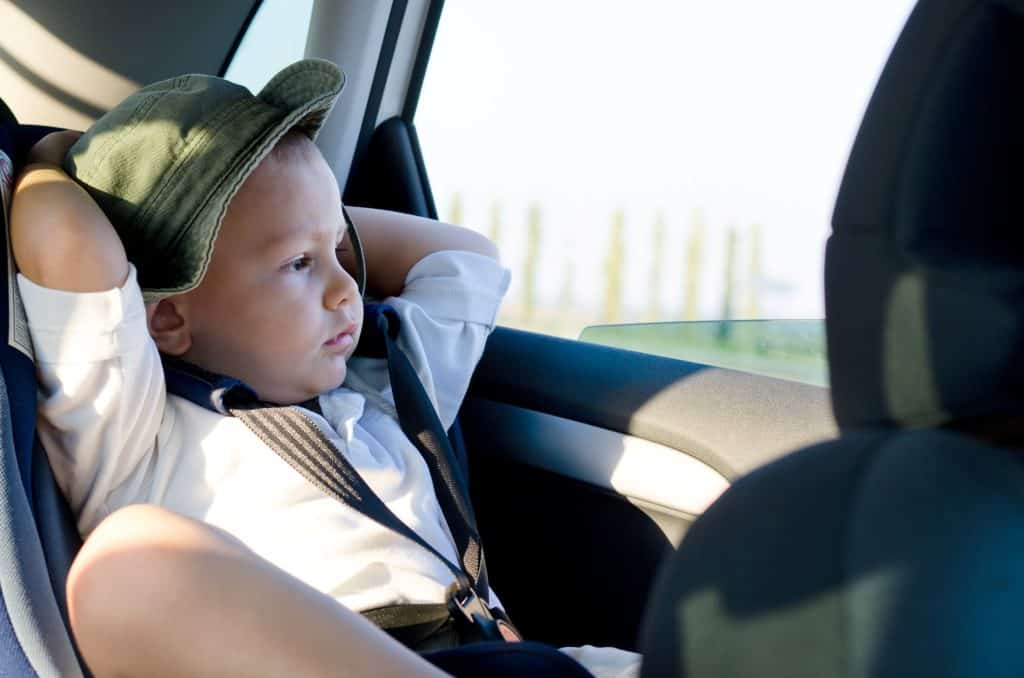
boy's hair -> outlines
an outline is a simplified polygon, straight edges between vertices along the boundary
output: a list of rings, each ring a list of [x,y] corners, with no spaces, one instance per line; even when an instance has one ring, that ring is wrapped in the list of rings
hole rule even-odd
[[[210,260],[215,239],[230,200],[261,160],[276,149],[286,154],[293,145],[286,136],[314,138],[344,85],[344,75],[329,61],[311,59],[294,63],[276,75],[256,96],[243,87],[220,78],[200,74],[186,75],[158,82],[139,90],[98,120],[70,150],[65,160],[65,170],[88,190],[115,227],[138,274],[146,302],[193,289],[201,281]]]
[[[309,140],[309,137],[296,129],[292,129],[285,133],[277,142],[270,151],[269,156],[281,161],[300,161],[304,159],[304,154],[308,148],[303,142]]]

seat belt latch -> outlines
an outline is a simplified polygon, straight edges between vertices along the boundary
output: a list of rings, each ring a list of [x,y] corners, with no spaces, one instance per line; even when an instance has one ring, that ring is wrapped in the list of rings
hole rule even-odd
[[[497,618],[490,608],[486,605],[472,588],[460,590],[453,590],[449,596],[449,609],[462,635],[486,641],[520,642],[522,637],[507,619]]]
[[[463,590],[453,591],[449,597],[449,606],[457,609],[452,611],[454,615],[459,614],[472,624],[478,624],[482,621],[493,621],[493,617],[488,607],[471,587]]]

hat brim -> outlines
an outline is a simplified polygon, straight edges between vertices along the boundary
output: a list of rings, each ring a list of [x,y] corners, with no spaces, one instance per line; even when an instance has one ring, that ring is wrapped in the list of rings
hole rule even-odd
[[[201,247],[188,253],[187,260],[179,263],[189,272],[173,285],[159,288],[144,287],[143,296],[146,303],[192,290],[200,284],[209,267],[218,233],[231,201],[251,174],[289,131],[298,130],[314,141],[346,82],[343,73],[329,61],[307,59],[291,65],[272,78],[253,101],[253,114],[266,118],[266,122],[245,146],[239,149],[232,165],[188,228],[192,242],[201,243]]]

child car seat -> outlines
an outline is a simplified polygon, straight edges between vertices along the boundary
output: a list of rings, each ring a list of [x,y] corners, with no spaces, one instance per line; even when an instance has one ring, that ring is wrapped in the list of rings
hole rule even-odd
[[[4,250],[0,257],[2,292],[0,296],[0,450],[0,673],[13,676],[83,676],[83,671],[72,642],[65,605],[64,584],[70,563],[79,545],[77,530],[44,456],[38,448],[35,434],[36,382],[27,330],[18,300],[8,236],[7,221],[13,179],[31,145],[50,129],[19,125],[7,107],[0,100],[0,192],[3,198],[0,219]]]

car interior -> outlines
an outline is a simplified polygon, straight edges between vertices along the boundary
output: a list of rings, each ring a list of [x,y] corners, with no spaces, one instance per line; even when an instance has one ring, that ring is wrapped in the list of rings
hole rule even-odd
[[[554,645],[610,645],[644,652],[644,676],[1020,675],[1014,648],[1019,470],[1014,456],[943,427],[1019,406],[1020,238],[1011,221],[1024,99],[1012,84],[1020,65],[1024,5],[1013,0],[920,0],[883,73],[862,124],[840,191],[827,255],[826,296],[830,388],[498,326],[490,338],[451,437],[467,452],[471,490],[494,587],[523,636]],[[261,0],[161,3],[8,0],[0,5],[0,145],[15,169],[43,127],[82,129],[138,86],[185,72],[226,73]],[[346,203],[438,218],[415,126],[416,108],[444,4],[441,0],[315,2],[305,54],[337,62],[347,75],[346,87],[317,142],[336,175]],[[9,341],[0,348],[0,605],[0,666],[10,675],[83,676],[67,623],[63,581],[80,540],[34,434],[35,381],[8,254],[2,312]]]

